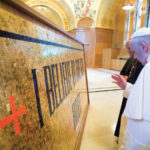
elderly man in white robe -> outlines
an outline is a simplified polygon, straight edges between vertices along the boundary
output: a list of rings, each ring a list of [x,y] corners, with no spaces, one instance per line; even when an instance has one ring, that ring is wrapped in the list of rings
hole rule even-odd
[[[132,35],[130,46],[131,51],[134,53],[134,58],[138,59],[143,65],[145,65],[138,78],[134,85],[127,83],[125,79],[119,75],[118,74],[112,75],[113,80],[114,78],[114,83],[115,83],[124,90],[124,95],[128,98],[126,107],[124,111],[124,114],[128,119],[125,135],[123,143],[120,148],[120,150],[150,150],[150,28],[141,28]]]

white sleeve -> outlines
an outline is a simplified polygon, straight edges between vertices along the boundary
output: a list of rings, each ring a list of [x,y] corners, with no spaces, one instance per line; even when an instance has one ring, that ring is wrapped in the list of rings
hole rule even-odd
[[[132,84],[128,82],[127,81],[126,87],[123,93],[123,97],[128,98],[129,95],[133,86],[133,84]]]

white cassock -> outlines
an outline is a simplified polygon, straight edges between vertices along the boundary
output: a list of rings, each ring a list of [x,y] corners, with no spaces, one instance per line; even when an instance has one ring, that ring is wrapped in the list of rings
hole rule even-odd
[[[125,91],[125,96],[129,91],[129,96],[127,102],[126,107],[124,111],[124,115],[127,116],[128,120],[127,125],[125,139],[124,143],[126,143],[124,148],[120,148],[120,149],[131,150],[150,150],[150,60],[145,66],[141,72],[135,84],[131,86],[130,84],[127,84]]]

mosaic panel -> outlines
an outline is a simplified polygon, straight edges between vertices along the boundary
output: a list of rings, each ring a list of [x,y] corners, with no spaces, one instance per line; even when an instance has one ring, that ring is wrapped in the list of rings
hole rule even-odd
[[[80,44],[65,37],[61,34],[52,30],[44,28],[38,25],[28,21],[14,14],[3,8],[0,2],[0,102],[0,150],[18,150],[22,149],[33,150],[71,150],[75,149],[83,118],[85,109],[87,105],[87,99],[85,74],[84,69],[83,46]]]

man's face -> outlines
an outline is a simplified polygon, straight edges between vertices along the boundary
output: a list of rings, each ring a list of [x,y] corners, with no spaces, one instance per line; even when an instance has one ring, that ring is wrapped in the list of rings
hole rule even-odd
[[[128,40],[126,44],[126,49],[127,49],[130,56],[134,55],[133,54],[133,53],[130,49],[130,40]]]
[[[134,58],[141,62],[144,66],[145,65],[147,61],[148,54],[146,53],[145,52],[145,48],[143,44],[139,41],[137,39],[133,39],[132,41],[131,39],[130,48],[131,52],[134,54]]]

